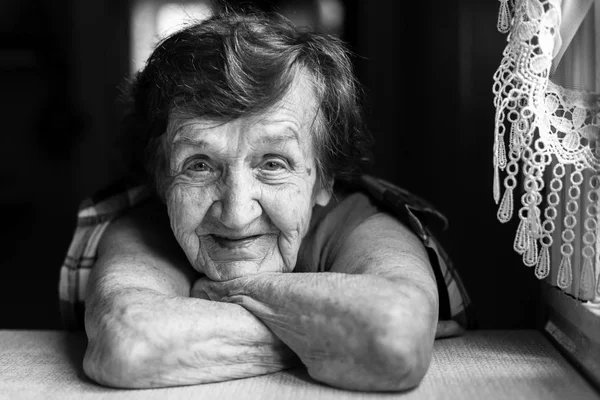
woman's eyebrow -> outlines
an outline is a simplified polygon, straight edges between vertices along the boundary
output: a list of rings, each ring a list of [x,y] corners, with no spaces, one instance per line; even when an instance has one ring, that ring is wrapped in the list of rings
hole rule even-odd
[[[174,150],[176,149],[174,148],[185,147],[190,147],[188,146],[196,147],[202,149],[208,147],[208,143],[205,140],[192,138],[185,136],[180,136],[174,140],[173,145]]]
[[[181,161],[181,157],[191,151],[200,151],[205,149],[208,147],[208,143],[204,140],[200,139],[195,139],[184,136],[180,136],[179,138],[175,139],[171,147],[170,154],[170,163],[177,163]]]
[[[295,131],[291,129],[287,129],[285,132],[281,132],[276,134],[261,135],[257,142],[263,145],[275,145],[282,144],[287,142],[294,141],[299,144],[298,136]]]
[[[199,129],[199,125],[194,122],[189,122],[182,124],[175,129],[172,134],[173,139],[172,144],[172,148],[175,149],[175,147],[183,147],[190,146],[197,147],[201,149],[207,147],[208,143],[202,139],[198,139],[194,137],[194,133]],[[200,129],[205,129],[208,127],[200,126]]]

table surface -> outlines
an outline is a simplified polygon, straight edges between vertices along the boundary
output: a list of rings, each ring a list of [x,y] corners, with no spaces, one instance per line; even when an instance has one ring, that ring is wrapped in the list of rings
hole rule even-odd
[[[312,400],[329,399],[483,399],[487,400],[504,399],[590,399],[599,400],[600,395],[571,365],[540,332],[532,330],[518,330],[500,331],[486,330],[472,331],[460,337],[437,340],[430,367],[424,379],[416,389],[400,393],[369,393],[338,390],[313,381],[302,368],[298,368],[269,375],[218,383],[172,388],[140,390],[121,390],[101,387],[85,377],[81,365],[86,343],[85,335],[81,332],[4,330],[0,332],[0,399],[145,399],[254,399],[267,400],[308,399]]]

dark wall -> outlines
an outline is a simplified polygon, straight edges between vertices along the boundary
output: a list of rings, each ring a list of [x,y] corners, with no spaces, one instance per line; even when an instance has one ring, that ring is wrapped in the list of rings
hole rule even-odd
[[[368,90],[370,100],[369,115],[370,126],[376,139],[376,162],[374,172],[399,184],[429,200],[450,219],[450,228],[441,236],[471,295],[480,328],[534,327],[539,285],[531,269],[525,267],[512,249],[516,223],[500,224],[495,217],[497,209],[492,197],[492,158],[494,109],[492,89],[493,75],[501,60],[506,38],[496,30],[497,3],[477,0],[421,1],[411,3],[410,12],[404,3],[392,0],[357,2],[357,50],[364,58],[358,61],[358,73]]]
[[[2,277],[0,281],[1,327],[23,327],[54,326],[57,318],[56,299],[56,274],[69,239],[70,228],[75,220],[71,210],[76,204],[71,183],[72,169],[71,159],[80,133],[73,111],[68,83],[71,71],[67,55],[69,36],[63,27],[70,23],[69,9],[64,3],[52,8],[26,0],[6,0],[0,7],[0,75],[2,122],[1,148],[2,194],[1,198],[4,221],[2,228]]]
[[[475,0],[423,1],[411,3],[411,8],[396,0],[363,1],[346,0],[347,20],[343,34],[356,54],[356,73],[366,89],[368,122],[376,140],[374,172],[430,200],[450,218],[450,229],[441,237],[461,272],[472,296],[481,328],[532,327],[538,282],[511,249],[515,226],[499,224],[491,194],[493,121],[492,76],[500,60],[506,38],[495,30],[497,2],[479,2]],[[4,0],[0,6],[0,77],[4,133],[2,137],[2,170],[4,186],[1,199],[9,221],[2,226],[5,249],[2,253],[3,278],[0,284],[1,301],[0,328],[58,328],[57,287],[59,270],[74,228],[77,204],[84,196],[122,173],[113,161],[110,148],[121,112],[115,102],[119,85],[128,70],[128,6],[126,1],[64,1]],[[267,7],[277,2],[261,1],[259,5]]]
[[[2,224],[2,277],[0,281],[0,328],[53,328],[59,326],[58,301],[58,274],[75,226],[77,206],[84,195],[109,181],[118,171],[111,159],[110,144],[115,134],[119,111],[115,104],[119,83],[128,69],[127,2],[118,0],[99,2],[71,0],[67,1],[3,0],[0,4],[0,107],[3,124],[1,139],[2,193],[1,199],[6,222]]]

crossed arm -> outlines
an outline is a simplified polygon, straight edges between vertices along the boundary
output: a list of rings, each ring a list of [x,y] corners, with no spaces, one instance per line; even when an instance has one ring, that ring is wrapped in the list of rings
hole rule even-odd
[[[184,385],[227,380],[270,373],[303,363],[314,379],[336,387],[360,390],[401,390],[417,385],[428,368],[437,325],[438,303],[436,284],[424,247],[413,234],[392,218],[384,214],[377,214],[364,222],[348,237],[330,271],[318,273],[271,273],[248,276],[224,282],[213,282],[193,271],[170,233],[167,217],[151,206],[145,206],[112,223],[101,240],[98,259],[88,281],[85,321],[89,342],[84,361],[84,370],[91,379],[110,386],[139,388]]]

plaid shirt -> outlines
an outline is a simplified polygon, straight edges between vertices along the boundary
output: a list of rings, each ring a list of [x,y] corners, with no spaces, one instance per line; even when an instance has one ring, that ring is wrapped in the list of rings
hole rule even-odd
[[[79,207],[77,225],[66,257],[60,271],[59,294],[62,320],[66,329],[82,329],[86,295],[86,287],[89,274],[97,257],[97,248],[101,237],[110,222],[134,206],[152,197],[151,190],[146,186],[124,180],[116,183],[92,197],[84,200]],[[378,206],[389,212],[411,228],[422,241],[428,251],[437,282],[440,301],[440,319],[453,319],[466,328],[475,328],[475,322],[472,316],[470,299],[457,271],[439,242],[425,223],[430,218],[447,225],[447,219],[428,203],[414,195],[384,180],[367,175],[363,175],[355,182],[357,190],[362,190],[370,194]]]

